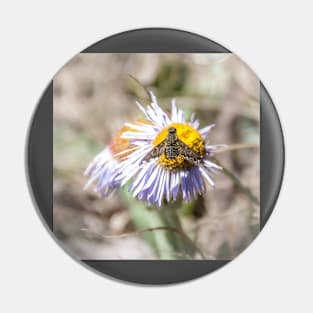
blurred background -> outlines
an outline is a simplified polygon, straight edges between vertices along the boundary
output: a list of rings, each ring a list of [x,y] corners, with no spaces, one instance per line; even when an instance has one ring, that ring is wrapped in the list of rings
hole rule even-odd
[[[228,170],[216,177],[216,189],[208,188],[208,192],[197,200],[180,208],[178,214],[184,231],[208,259],[231,259],[240,253],[255,237],[259,231],[260,208],[258,203],[260,182],[259,153],[259,81],[253,72],[233,54],[80,54],[75,57],[58,72],[54,80],[54,231],[57,237],[68,251],[79,259],[158,259],[160,254],[156,247],[144,235],[125,235],[140,229],[138,221],[130,209],[130,202],[119,194],[108,199],[101,198],[91,190],[82,191],[88,179],[82,175],[84,170],[96,155],[109,143],[112,136],[125,122],[134,120],[142,116],[135,103],[136,99],[146,105],[147,96],[142,85],[154,91],[163,109],[170,111],[170,99],[175,97],[178,107],[189,113],[196,112],[202,127],[212,123],[217,124],[210,136],[210,144],[229,144],[229,149],[216,155],[217,160]]]

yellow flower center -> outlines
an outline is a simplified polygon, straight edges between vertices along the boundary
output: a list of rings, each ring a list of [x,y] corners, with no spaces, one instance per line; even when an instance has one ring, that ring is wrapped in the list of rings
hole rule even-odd
[[[172,127],[176,129],[176,134],[179,140],[180,140],[187,146],[195,152],[202,158],[204,154],[204,141],[201,136],[199,132],[190,125],[186,124],[172,123],[174,124],[169,125],[162,130],[156,137],[153,142],[153,145],[156,146],[158,145],[166,139],[168,135],[168,129]],[[172,170],[173,169],[181,167],[187,167],[190,165],[186,161],[185,157],[183,153],[179,155],[173,159],[168,159],[164,153],[157,159],[161,165],[168,168]]]

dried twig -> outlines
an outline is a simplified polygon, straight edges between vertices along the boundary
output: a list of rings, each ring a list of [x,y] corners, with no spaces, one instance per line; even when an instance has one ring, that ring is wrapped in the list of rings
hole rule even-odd
[[[133,80],[139,87],[140,85],[140,88],[142,88],[146,94],[148,99],[150,99],[152,101],[150,92],[149,91],[147,87],[142,84],[139,80],[132,75],[130,74],[128,74],[129,78]]]
[[[234,144],[226,146],[216,150],[214,153],[217,153],[215,154],[231,151],[245,149],[255,149],[259,148],[259,145],[257,144],[250,144],[241,143],[237,144]]]
[[[222,167],[222,171],[226,176],[230,178],[237,187],[242,192],[254,203],[260,205],[260,201],[259,200],[251,191],[248,187],[244,186],[241,182],[230,170],[226,168],[215,158],[213,158],[216,163]]]
[[[95,234],[99,236],[104,239],[116,239],[134,236],[139,236],[144,234],[148,232],[158,231],[161,230],[166,231],[170,231],[174,232],[178,234],[187,242],[191,244],[195,249],[202,259],[206,259],[206,257],[203,253],[187,235],[182,231],[174,227],[166,226],[160,226],[158,227],[148,228],[132,232],[116,235],[103,235],[90,230],[86,228],[81,228],[81,231],[88,232]]]

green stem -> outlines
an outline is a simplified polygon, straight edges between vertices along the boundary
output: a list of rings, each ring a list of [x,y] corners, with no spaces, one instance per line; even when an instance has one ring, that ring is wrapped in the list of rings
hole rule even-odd
[[[244,186],[241,182],[230,170],[226,168],[215,158],[214,157],[214,162],[221,166],[223,168],[222,170],[225,175],[231,179],[238,188],[240,190],[254,203],[259,205],[260,203],[259,199],[254,195],[248,187]]]
[[[202,257],[200,258],[206,259],[203,253],[197,246],[184,231],[182,228],[179,216],[177,213],[177,208],[166,206],[160,210],[160,213],[167,224],[173,226],[177,231],[172,234],[172,239],[176,249],[186,257],[184,258],[193,258],[197,253]]]
[[[165,226],[165,224],[160,216],[158,211],[149,209],[143,205],[138,203],[135,205],[131,205],[129,209],[130,210],[130,214],[134,224],[138,230],[143,230],[151,228],[156,228]],[[167,231],[157,231],[144,234],[145,239],[154,247],[155,251],[161,259],[175,259],[175,251],[172,244],[167,235]]]
[[[134,199],[126,190],[122,190],[122,195],[124,199],[128,203],[128,207],[132,221],[138,231],[143,235],[146,240],[154,249],[159,258],[168,260],[177,259],[189,259],[198,254],[203,258],[205,257],[198,247],[197,247],[183,230],[177,213],[177,209],[170,207],[170,205],[165,205],[160,209],[152,207],[147,207],[146,203]]]

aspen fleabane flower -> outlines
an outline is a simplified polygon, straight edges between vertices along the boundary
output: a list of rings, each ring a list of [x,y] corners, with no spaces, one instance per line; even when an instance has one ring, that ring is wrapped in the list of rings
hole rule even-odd
[[[99,154],[87,170],[87,174],[91,176],[88,184],[98,179],[98,183],[95,190],[104,196],[108,195],[111,191],[131,182],[129,189],[133,196],[146,201],[150,204],[155,204],[160,207],[165,200],[168,202],[177,200],[179,194],[181,194],[183,201],[187,202],[206,192],[206,180],[211,186],[215,186],[212,175],[220,171],[221,167],[209,160],[220,145],[209,145],[207,141],[208,134],[215,125],[210,125],[199,129],[199,122],[194,115],[187,121],[182,110],[177,109],[174,99],[172,102],[172,108],[170,118],[160,107],[155,96],[151,93],[152,104],[145,108],[138,102],[136,103],[147,119],[131,123],[125,123],[123,130],[119,130],[117,144],[111,144],[106,153]],[[171,133],[172,139],[168,139]]]
[[[103,197],[107,197],[113,194],[115,190],[121,186],[121,180],[117,179],[115,173],[117,167],[122,157],[126,156],[133,151],[136,147],[132,146],[129,140],[121,139],[121,134],[130,128],[124,126],[115,134],[111,140],[110,144],[101,152],[97,155],[87,168],[84,173],[85,176],[90,176],[90,178],[85,186],[85,190],[93,183],[97,181],[94,191],[99,194]]]

